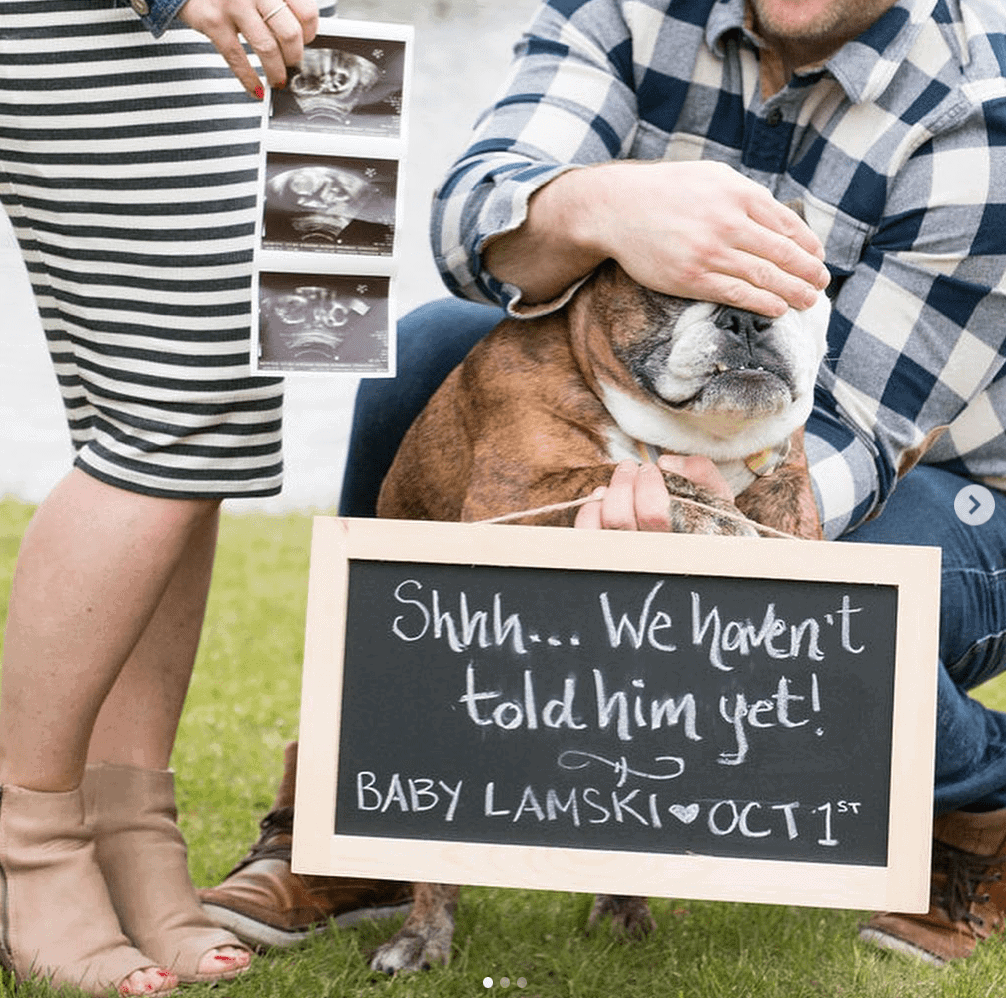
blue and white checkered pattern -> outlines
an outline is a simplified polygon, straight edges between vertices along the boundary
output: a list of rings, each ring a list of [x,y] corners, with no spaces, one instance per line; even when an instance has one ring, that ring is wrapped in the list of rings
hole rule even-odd
[[[723,161],[766,186],[781,200],[802,199],[808,222],[825,245],[835,295],[827,361],[822,369],[806,446],[827,536],[835,537],[881,507],[915,448],[940,426],[948,428],[923,459],[1006,489],[1006,298],[1006,7],[998,0],[901,0],[821,67],[800,73],[767,100],[760,89],[758,43],[745,26],[743,0],[551,0],[540,8],[522,41],[500,99],[478,122],[470,147],[457,162],[434,200],[433,249],[449,289],[462,296],[517,306],[520,293],[481,269],[479,250],[486,239],[522,223],[530,195],[565,169],[621,158]]]

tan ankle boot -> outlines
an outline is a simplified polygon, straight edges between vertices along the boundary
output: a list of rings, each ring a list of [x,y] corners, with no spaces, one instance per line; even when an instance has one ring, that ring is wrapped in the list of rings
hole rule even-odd
[[[411,885],[396,881],[294,874],[291,869],[291,855],[297,743],[293,742],[286,747],[284,772],[273,806],[260,823],[261,835],[249,852],[218,887],[200,889],[198,893],[208,914],[247,942],[260,947],[284,947],[303,940],[311,933],[327,927],[330,919],[340,926],[346,926],[367,918],[378,919],[409,911],[412,898]]]
[[[176,978],[155,965],[155,960],[134,947],[123,934],[96,860],[91,834],[86,827],[81,791],[44,793],[5,784],[0,790],[0,901],[2,905],[2,962],[21,981],[36,977],[50,980],[54,986],[70,984],[95,995],[105,994],[109,988],[118,988],[133,971],[155,969],[164,987],[145,992],[151,994],[173,990]]]
[[[937,817],[934,822],[931,905],[926,914],[877,913],[860,930],[861,938],[885,948],[900,951],[938,965],[970,956],[980,942],[1003,931],[1006,911],[1006,808],[990,812],[953,812]]]
[[[215,925],[202,911],[189,875],[185,842],[177,825],[173,774],[168,770],[151,770],[126,766],[88,765],[82,786],[88,824],[94,835],[97,861],[124,931],[135,944],[171,970],[183,983],[231,979],[247,969],[248,957],[218,956],[219,968],[212,973],[199,971],[200,960],[212,950],[232,945],[248,951],[232,934]]]

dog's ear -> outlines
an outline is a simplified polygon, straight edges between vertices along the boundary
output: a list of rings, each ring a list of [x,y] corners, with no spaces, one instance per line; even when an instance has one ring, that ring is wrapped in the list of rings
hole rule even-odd
[[[793,211],[804,221],[806,221],[803,202],[798,199],[795,199],[784,202],[785,206]]]

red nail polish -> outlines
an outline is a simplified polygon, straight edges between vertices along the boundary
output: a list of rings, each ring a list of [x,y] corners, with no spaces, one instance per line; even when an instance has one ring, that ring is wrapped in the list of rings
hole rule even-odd
[[[263,100],[265,92],[263,86],[259,85],[255,87],[254,94],[257,100]]]

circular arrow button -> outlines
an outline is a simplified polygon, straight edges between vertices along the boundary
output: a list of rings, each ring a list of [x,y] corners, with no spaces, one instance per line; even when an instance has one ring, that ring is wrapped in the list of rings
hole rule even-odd
[[[961,521],[970,526],[976,526],[986,523],[991,517],[995,511],[995,500],[990,490],[978,484],[971,484],[961,489],[956,495],[954,503],[955,513]]]

